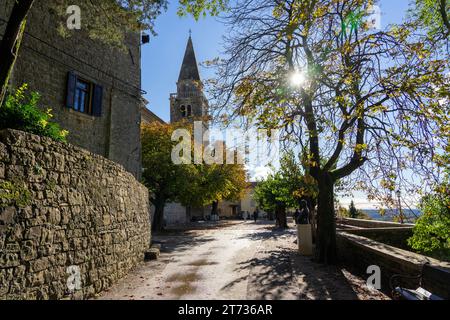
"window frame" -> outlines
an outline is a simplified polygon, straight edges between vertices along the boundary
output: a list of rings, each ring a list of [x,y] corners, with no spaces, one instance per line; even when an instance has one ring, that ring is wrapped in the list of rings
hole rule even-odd
[[[74,100],[73,107],[72,109],[77,112],[93,116],[93,105],[92,107],[93,101],[93,90],[94,86],[92,82],[88,80],[84,79],[86,78],[77,77],[76,80],[75,85]],[[87,94],[84,103],[84,111],[82,111],[78,108],[77,108],[79,101],[79,99],[77,102],[77,94],[81,91]],[[79,83],[85,84],[88,88],[85,90],[81,90],[83,89],[79,88]]]

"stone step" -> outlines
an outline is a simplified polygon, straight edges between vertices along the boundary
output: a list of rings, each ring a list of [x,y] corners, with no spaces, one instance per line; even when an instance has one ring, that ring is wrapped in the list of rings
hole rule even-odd
[[[159,258],[161,249],[161,245],[159,244],[153,244],[150,249],[145,252],[145,260],[148,261],[156,260]]]

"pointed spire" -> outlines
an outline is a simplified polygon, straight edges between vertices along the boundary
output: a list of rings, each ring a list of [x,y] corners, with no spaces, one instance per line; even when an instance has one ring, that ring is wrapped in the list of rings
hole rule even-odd
[[[191,35],[190,34],[188,41],[184,58],[179,77],[178,81],[187,80],[195,80],[200,81],[200,77],[199,73],[195,54]]]

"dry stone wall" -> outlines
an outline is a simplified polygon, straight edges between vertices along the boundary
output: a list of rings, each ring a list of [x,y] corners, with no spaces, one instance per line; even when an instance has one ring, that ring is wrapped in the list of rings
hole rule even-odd
[[[0,131],[0,299],[84,299],[91,298],[111,286],[114,282],[123,277],[142,260],[150,242],[150,209],[147,189],[121,166],[109,160],[69,144],[58,143],[46,138],[14,130]]]

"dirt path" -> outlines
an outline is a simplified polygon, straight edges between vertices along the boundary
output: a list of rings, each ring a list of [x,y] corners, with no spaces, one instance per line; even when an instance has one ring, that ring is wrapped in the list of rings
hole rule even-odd
[[[273,232],[271,224],[261,222],[256,224],[250,222],[228,223],[220,228],[173,233],[153,238],[161,242],[163,248],[160,260],[143,264],[99,299],[133,299],[137,300],[148,299],[235,299],[239,300],[266,299],[382,299],[387,297],[377,292],[373,292],[366,289],[363,281],[338,268],[322,266],[311,262],[310,258],[300,256],[295,250],[295,232],[291,230]]]

